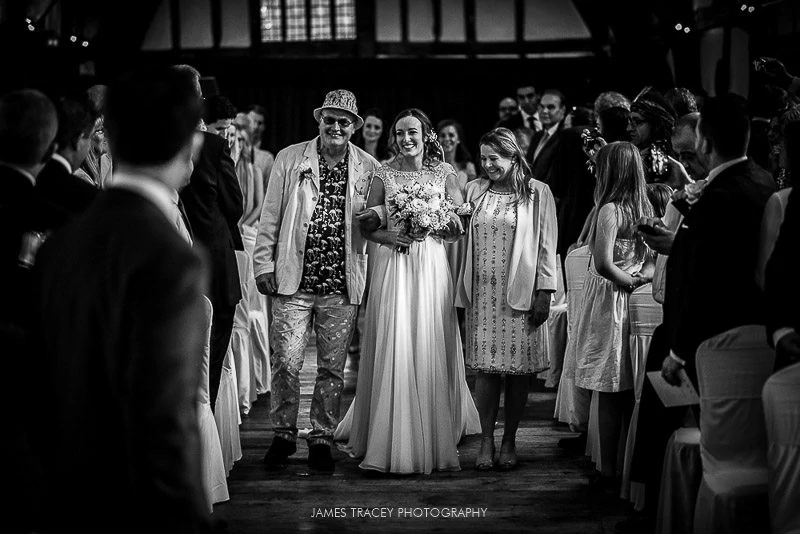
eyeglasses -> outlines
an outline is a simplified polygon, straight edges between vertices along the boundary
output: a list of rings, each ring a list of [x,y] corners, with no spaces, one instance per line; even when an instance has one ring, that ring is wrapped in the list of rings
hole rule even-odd
[[[322,118],[323,123],[328,126],[332,126],[338,123],[341,129],[347,128],[353,124],[353,121],[345,118],[341,118],[337,119],[329,116],[326,116]]]

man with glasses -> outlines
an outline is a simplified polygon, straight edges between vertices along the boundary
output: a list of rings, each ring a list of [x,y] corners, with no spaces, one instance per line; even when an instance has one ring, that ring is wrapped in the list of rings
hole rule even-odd
[[[270,339],[273,350],[272,369],[271,416],[275,434],[263,461],[268,469],[281,468],[296,450],[298,409],[300,400],[300,374],[304,359],[304,352],[313,323],[317,340],[317,374],[310,414],[312,429],[307,437],[309,447],[308,464],[312,470],[330,473],[335,470],[331,451],[334,431],[340,420],[340,404],[348,344],[355,326],[356,312],[364,292],[367,262],[365,239],[361,235],[360,226],[379,219],[374,211],[365,209],[369,174],[379,167],[379,163],[365,151],[350,143],[351,136],[365,122],[358,114],[355,96],[349,91],[340,89],[328,93],[322,106],[314,110],[313,115],[318,124],[319,136],[312,140],[287,147],[279,152],[274,163],[259,224],[253,260],[256,283],[260,292],[272,296],[272,321],[270,325]]]

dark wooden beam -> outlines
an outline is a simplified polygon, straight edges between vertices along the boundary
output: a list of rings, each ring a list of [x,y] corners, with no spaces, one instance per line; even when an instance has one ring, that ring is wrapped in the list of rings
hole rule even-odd
[[[401,32],[401,43],[408,43],[409,39],[409,11],[408,0],[400,0],[400,10]]]
[[[181,50],[181,35],[180,0],[170,0],[170,12],[172,49],[177,50]]]
[[[305,9],[306,15],[305,19],[306,25],[306,34],[309,41],[311,40],[312,24],[312,0],[305,0]]]
[[[432,0],[433,18],[433,32],[434,42],[440,42],[441,38],[442,28],[442,0]]]
[[[217,49],[220,47],[222,34],[222,9],[221,0],[210,0],[211,28],[213,48]]]
[[[261,5],[260,0],[249,0],[248,3],[249,25],[251,44],[251,48],[256,49],[260,48],[262,43],[261,24],[262,26],[261,13]]]
[[[356,41],[358,44],[358,55],[363,58],[370,58],[375,56],[376,34],[376,9],[375,0],[359,0],[356,4]]]
[[[287,39],[287,29],[288,31],[287,24],[288,17],[287,10],[287,0],[281,0],[281,40],[285,43]]]
[[[464,0],[465,33],[466,37],[466,52],[469,57],[474,57],[477,46],[476,33],[476,5],[475,0]]]

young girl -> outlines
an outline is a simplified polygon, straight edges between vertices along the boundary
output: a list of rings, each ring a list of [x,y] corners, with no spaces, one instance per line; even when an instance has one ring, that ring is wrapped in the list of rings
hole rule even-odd
[[[641,217],[653,217],[653,210],[648,199],[643,164],[639,151],[633,144],[626,142],[615,142],[601,148],[597,156],[597,183],[595,191],[595,205],[596,221],[588,243],[593,253],[584,287],[583,302],[575,326],[577,353],[575,386],[597,392],[599,413],[599,434],[601,449],[601,476],[598,480],[602,486],[612,488],[616,471],[616,458],[620,436],[633,404],[633,375],[629,357],[629,333],[628,300],[630,293],[636,288],[651,281],[654,267],[649,250],[636,230],[635,223]]]

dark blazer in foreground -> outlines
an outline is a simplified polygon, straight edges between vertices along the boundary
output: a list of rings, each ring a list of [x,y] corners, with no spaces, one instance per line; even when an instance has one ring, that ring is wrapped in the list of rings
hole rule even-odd
[[[756,282],[755,273],[759,247],[760,226],[765,205],[774,188],[766,184],[757,167],[748,160],[730,167],[714,178],[711,184],[704,189],[702,196],[688,211],[676,236],[667,264],[667,278],[664,307],[664,323],[669,330],[671,350],[688,363],[687,369],[692,377],[695,371],[694,362],[696,349],[703,340],[735,327],[750,324],[765,324],[764,301],[763,294]]]
[[[86,210],[99,193],[98,189],[72,174],[58,161],[50,160],[45,166],[37,178],[36,191],[47,201],[61,208],[67,215],[68,219],[75,217]]]
[[[204,343],[204,308],[202,297],[207,276],[205,264],[155,205],[138,194],[119,189],[102,192],[85,214],[63,228],[41,247],[34,274],[37,290],[36,357],[28,358],[24,376],[35,377],[39,394],[28,408],[29,413],[48,414],[48,426],[31,416],[29,432],[36,456],[42,467],[42,531],[199,532],[208,528],[208,514],[202,489],[197,409],[197,398]]]
[[[242,194],[226,142],[222,137],[205,132],[204,143],[189,183],[180,193],[193,233],[193,238],[207,249],[211,263],[211,283],[209,297],[216,309],[233,307],[242,299],[235,250],[244,250],[238,225],[243,213],[243,203]]]

